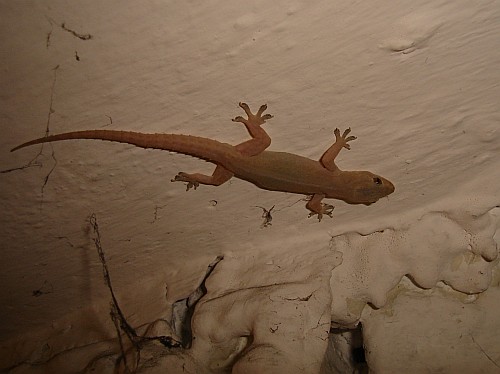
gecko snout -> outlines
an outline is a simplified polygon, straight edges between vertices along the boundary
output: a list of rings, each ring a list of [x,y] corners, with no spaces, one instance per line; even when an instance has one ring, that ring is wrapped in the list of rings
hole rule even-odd
[[[374,176],[373,178],[373,182],[380,190],[380,197],[384,197],[387,196],[395,191],[395,187],[393,183],[386,179],[382,177],[378,176]]]
[[[395,187],[393,183],[386,179],[383,179],[383,184],[387,189],[389,191],[387,195],[388,195],[394,192],[395,191]]]
[[[395,187],[393,183],[386,179],[380,176],[376,175],[372,175],[371,178],[372,183],[372,187],[364,190],[364,192],[369,199],[363,203],[366,205],[370,205],[375,202],[379,200],[380,198],[385,197],[389,195],[395,191]]]

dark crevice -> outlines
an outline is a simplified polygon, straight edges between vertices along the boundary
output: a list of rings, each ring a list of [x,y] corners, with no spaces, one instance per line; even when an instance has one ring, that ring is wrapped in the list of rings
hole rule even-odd
[[[358,325],[354,328],[330,328],[330,335],[342,335],[349,345],[349,354],[343,359],[348,359],[350,365],[353,370],[353,373],[359,374],[364,373],[368,373],[369,368],[368,367],[366,359],[366,353],[363,341],[363,337],[362,324],[358,322]]]
[[[193,338],[192,331],[192,326],[191,324],[196,305],[198,302],[207,292],[205,284],[207,280],[217,265],[223,258],[223,256],[219,256],[210,264],[209,264],[205,275],[197,289],[192,292],[188,297],[175,302],[172,307],[172,327],[174,331],[180,338],[182,347],[187,349],[191,347]]]
[[[366,362],[365,351],[363,347],[353,347],[352,351],[352,355],[353,361],[355,364],[366,364]]]

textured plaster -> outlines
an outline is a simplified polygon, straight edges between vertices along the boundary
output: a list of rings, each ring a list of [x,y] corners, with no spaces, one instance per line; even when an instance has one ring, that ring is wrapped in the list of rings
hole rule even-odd
[[[102,280],[102,269],[95,250],[89,217],[96,214],[116,295],[129,323],[142,334],[175,335],[170,326],[173,304],[193,294],[216,256],[225,256],[206,281],[206,293],[196,306],[192,318],[193,345],[189,350],[170,350],[152,341],[142,348],[139,372],[247,372],[325,373],[354,367],[348,347],[329,329],[350,329],[361,323],[368,367],[374,372],[500,372],[498,326],[500,130],[499,1],[320,1],[316,2],[264,1],[106,1],[79,3],[55,0],[48,2],[0,2],[0,87],[0,155],[0,235],[2,242],[0,305],[0,368],[16,373],[79,372],[112,372],[120,352],[109,313],[109,292]],[[340,168],[371,170],[385,176],[396,184],[396,193],[368,207],[335,202],[334,219],[308,220],[301,196],[260,190],[238,179],[216,188],[205,187],[189,193],[169,180],[180,170],[210,173],[213,166],[185,156],[99,142],[66,142],[11,154],[8,150],[22,142],[49,133],[95,128],[192,134],[235,144],[245,139],[245,131],[231,122],[240,100],[256,107],[266,101],[274,118],[266,127],[273,140],[271,147],[317,159],[332,142],[334,127],[351,127],[358,140],[338,157]],[[272,225],[262,229],[262,208],[272,208]],[[332,353],[340,345],[343,354]]]

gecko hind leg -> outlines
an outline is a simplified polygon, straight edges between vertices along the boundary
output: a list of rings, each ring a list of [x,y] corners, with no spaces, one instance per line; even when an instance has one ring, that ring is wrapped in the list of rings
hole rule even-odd
[[[189,173],[179,172],[170,182],[187,182],[186,191],[192,188],[195,190],[201,184],[217,186],[221,185],[231,179],[234,174],[222,166],[218,165],[211,176],[198,173],[188,174]]]
[[[239,105],[245,112],[248,118],[246,119],[240,116],[236,117],[231,121],[243,123],[245,126],[252,139],[236,145],[235,148],[242,154],[246,156],[254,156],[263,152],[271,143],[271,138],[261,126],[269,119],[273,118],[273,116],[269,114],[262,115],[267,108],[265,104],[260,107],[256,114],[252,113],[249,107],[246,103],[240,102]]]
[[[320,222],[324,214],[325,214],[332,218],[332,213],[334,208],[335,207],[329,204],[321,203],[322,199],[326,196],[323,194],[314,194],[311,199],[307,202],[306,207],[311,212],[308,217],[313,217],[311,216],[317,215]]]

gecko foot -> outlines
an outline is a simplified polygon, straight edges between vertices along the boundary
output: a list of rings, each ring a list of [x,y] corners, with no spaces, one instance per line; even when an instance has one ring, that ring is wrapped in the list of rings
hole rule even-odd
[[[186,189],[186,191],[189,191],[192,187],[195,191],[199,185],[199,182],[191,178],[189,174],[183,172],[179,172],[172,180],[171,178],[171,182],[176,182],[178,181],[183,182],[187,182]]]
[[[235,117],[232,121],[235,122],[240,122],[248,126],[260,126],[265,123],[266,120],[273,118],[271,114],[262,115],[265,110],[267,109],[267,105],[265,104],[261,106],[256,114],[252,113],[249,107],[246,103],[240,102],[239,105],[245,112],[248,118],[246,119],[240,116]]]
[[[344,148],[350,150],[350,145],[347,143],[354,140],[358,138],[355,136],[349,136],[347,135],[351,132],[351,128],[346,129],[342,135],[341,137],[340,132],[340,131],[337,127],[334,131],[334,132],[336,139],[335,143],[340,145]]]
[[[333,218],[332,213],[333,215],[334,206],[329,204],[322,203],[321,205],[321,209],[318,211],[311,211],[311,212],[308,216],[308,218],[317,215],[318,221],[321,222],[323,215],[326,215],[330,217],[331,218]]]
[[[325,194],[315,194],[307,199],[308,201],[305,207],[311,212],[307,218],[317,215],[320,222],[324,214],[325,214],[332,218],[332,213],[335,206],[321,202],[324,197],[325,199]]]

